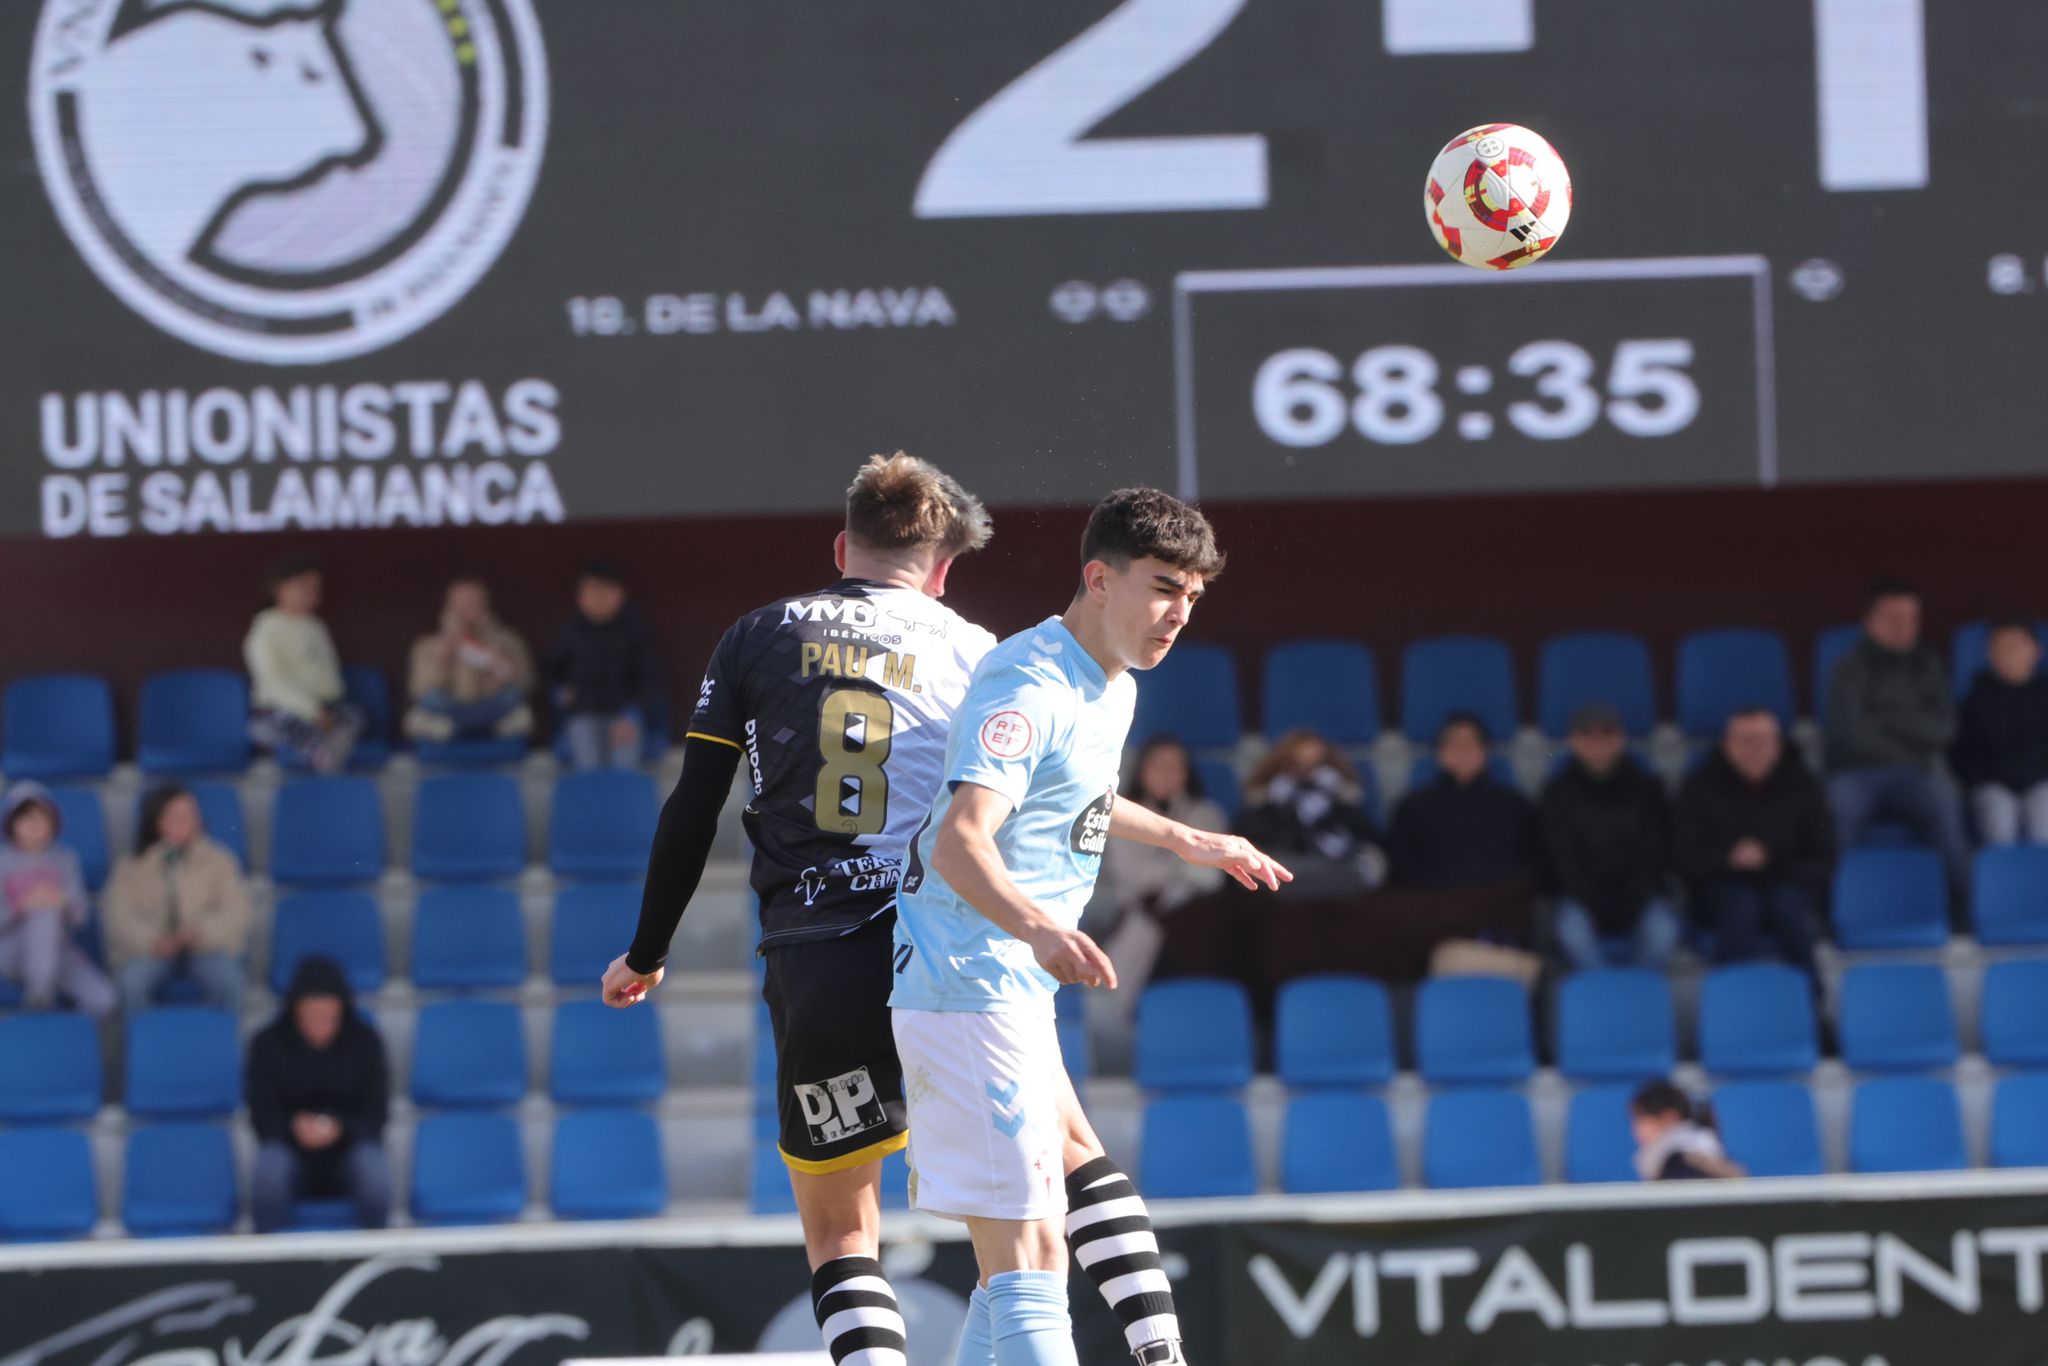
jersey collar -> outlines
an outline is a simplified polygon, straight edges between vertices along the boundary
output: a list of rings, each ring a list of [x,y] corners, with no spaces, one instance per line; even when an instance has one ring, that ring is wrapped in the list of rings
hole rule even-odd
[[[1106,672],[1066,626],[1059,614],[1047,618],[1033,633],[1035,645],[1042,640],[1055,647],[1048,652],[1062,661],[1072,676],[1097,694],[1106,689],[1109,681]]]

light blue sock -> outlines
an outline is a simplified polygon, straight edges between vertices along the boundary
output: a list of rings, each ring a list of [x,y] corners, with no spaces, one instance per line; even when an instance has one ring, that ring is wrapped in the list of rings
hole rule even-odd
[[[1014,1271],[989,1276],[987,1290],[997,1366],[1079,1366],[1068,1311],[1066,1275],[1048,1271]]]
[[[984,1287],[976,1285],[968,1301],[967,1313],[956,1356],[956,1366],[995,1366],[996,1358],[988,1294]]]

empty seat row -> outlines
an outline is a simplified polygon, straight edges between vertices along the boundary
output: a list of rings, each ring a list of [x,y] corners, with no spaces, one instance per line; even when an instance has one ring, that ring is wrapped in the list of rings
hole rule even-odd
[[[220,1124],[186,1122],[151,1125],[134,1130],[125,1142],[120,1220],[131,1234],[161,1236],[224,1233],[236,1224],[240,1188],[230,1135]],[[565,1112],[555,1121],[549,1161],[548,1201],[555,1218],[616,1219],[659,1215],[668,1203],[668,1187],[658,1124],[650,1114],[620,1108]],[[457,1113],[424,1117],[415,1132],[410,1206],[414,1219],[423,1224],[466,1224],[508,1221],[523,1212],[527,1196],[526,1160],[517,1123],[505,1114]],[[0,1242],[84,1237],[97,1221],[99,1204],[89,1140],[76,1129],[54,1127],[0,1131]]]
[[[1574,974],[1557,989],[1554,1046],[1559,1072],[1572,1080],[1634,1082],[1667,1074],[1677,1063],[1676,1015],[1668,978],[1639,969],[1605,969]],[[1330,976],[1296,980],[1280,988],[1275,1007],[1274,1063],[1281,1082],[1298,1089],[1377,1087],[1389,1081],[1397,1067],[1390,997],[1381,985],[1364,977]],[[1160,1092],[1231,1091],[1249,1084],[1254,1072],[1254,1041],[1249,998],[1236,982],[1190,978],[1152,985],[1139,1003],[1134,1072],[1141,1087]],[[1782,964],[1756,963],[1717,967],[1702,980],[1699,1024],[1700,1062],[1720,1076],[1783,1076],[1809,1072],[1820,1060],[1816,1015],[1809,979]],[[1442,1086],[1515,1084],[1536,1071],[1531,999],[1519,982],[1494,976],[1428,979],[1415,993],[1414,1062],[1423,1081]],[[1853,965],[1842,979],[1839,1012],[1840,1054],[1850,1068],[1879,1073],[1951,1067],[1961,1056],[1957,1026],[1945,972],[1930,963]],[[1979,1033],[1985,1055],[1994,1066],[2048,1067],[2048,960],[2010,960],[1990,964],[1983,977]]]
[[[1388,1107],[1380,1097],[1363,1092],[1335,1091],[1296,1095],[1285,1113],[1279,1168],[1281,1190],[1293,1194],[1385,1191],[1404,1184]],[[1139,1177],[1148,1196],[1160,1198],[1251,1196],[1259,1187],[1249,1115],[1241,1102],[1227,1095],[1180,1095],[1157,1098],[1145,1110]],[[1454,1189],[1541,1184],[1544,1174],[1530,1103],[1515,1091],[1473,1087],[1439,1092],[1428,1100],[1418,1163],[1425,1188]],[[1970,1166],[1957,1093],[1947,1081],[1927,1078],[1886,1078],[1861,1083],[1852,1094],[1847,1169],[1858,1174],[1962,1170]],[[1820,1176],[1828,1170],[1811,1090],[1801,1083],[1758,1081],[1725,1085],[1712,1097],[1722,1141],[1731,1158],[1758,1177]],[[1636,1181],[1627,1087],[1605,1086],[1578,1091],[1568,1106],[1563,1157],[1564,1178],[1573,1183]],[[1994,1092],[1989,1154],[1993,1167],[2048,1166],[2048,1073],[2027,1073],[2003,1079]]]
[[[1353,640],[1325,638],[1287,642],[1267,650],[1261,664],[1260,728],[1268,739],[1295,727],[1310,727],[1340,745],[1366,745],[1377,738],[1384,724],[1378,666],[1372,648]],[[1462,711],[1476,714],[1496,740],[1512,736],[1523,717],[1512,652],[1503,640],[1478,635],[1445,635],[1412,642],[1399,655],[1399,728],[1409,741],[1428,742],[1448,715]],[[1764,706],[1789,725],[1797,711],[1790,652],[1783,634],[1766,629],[1729,628],[1691,632],[1680,640],[1675,656],[1676,720],[1688,737],[1714,737],[1737,706]],[[1547,736],[1562,737],[1575,710],[1591,701],[1617,707],[1630,734],[1647,735],[1660,716],[1651,650],[1642,636],[1598,630],[1558,635],[1544,641],[1537,658],[1535,722]],[[1159,667],[1141,677],[1133,738],[1171,732],[1196,749],[1228,748],[1240,738],[1243,714],[1235,657],[1221,645],[1192,640],[1179,646]],[[1822,715],[1831,667],[1854,645],[1860,626],[1828,627],[1814,641],[1812,714]],[[1952,650],[1954,684],[1960,693],[1984,665],[1989,624],[1977,620],[1957,629]]]
[[[170,1007],[141,1013],[126,1022],[124,1105],[130,1116],[147,1119],[219,1118],[235,1113],[242,1101],[242,1049],[238,1022],[227,1012],[195,1007]],[[528,1092],[528,1065],[520,1006],[467,1000],[431,1003],[420,1011],[414,1038],[410,1093],[419,1105],[439,1107],[506,1106],[520,1101]],[[617,1010],[592,1000],[563,1003],[553,1012],[547,1090],[554,1102],[569,1105],[630,1105],[656,1102],[666,1089],[667,1070],[658,1014],[652,1010]],[[0,1123],[59,1123],[89,1119],[99,1110],[106,1085],[96,1026],[81,1016],[32,1012],[0,1018]]]

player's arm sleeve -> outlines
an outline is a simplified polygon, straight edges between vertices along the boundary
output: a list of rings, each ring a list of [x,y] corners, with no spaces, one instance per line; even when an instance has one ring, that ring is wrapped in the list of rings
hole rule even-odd
[[[731,627],[714,651],[701,683],[695,707],[685,728],[685,740],[704,740],[730,749],[737,754],[743,748],[747,715],[742,661],[745,622],[740,622]]]
[[[681,777],[663,808],[652,845],[637,928],[625,962],[635,973],[648,973],[663,965],[681,916],[699,884],[740,756],[740,750],[722,742],[694,735],[685,742]]]
[[[1053,750],[1061,726],[1060,701],[1053,688],[1011,669],[980,677],[971,688],[953,722],[958,741],[953,747],[946,777],[948,784],[973,783],[1005,797],[1013,809],[1022,805],[1037,765]]]

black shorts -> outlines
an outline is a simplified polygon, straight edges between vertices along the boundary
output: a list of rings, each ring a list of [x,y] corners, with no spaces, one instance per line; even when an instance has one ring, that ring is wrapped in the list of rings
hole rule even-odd
[[[776,1081],[780,1153],[792,1169],[810,1173],[832,1172],[874,1161],[907,1145],[907,1126],[901,1067],[895,1046],[888,998],[894,984],[891,965],[894,915],[884,915],[845,936],[768,948],[763,994],[770,1011],[777,1053]]]

